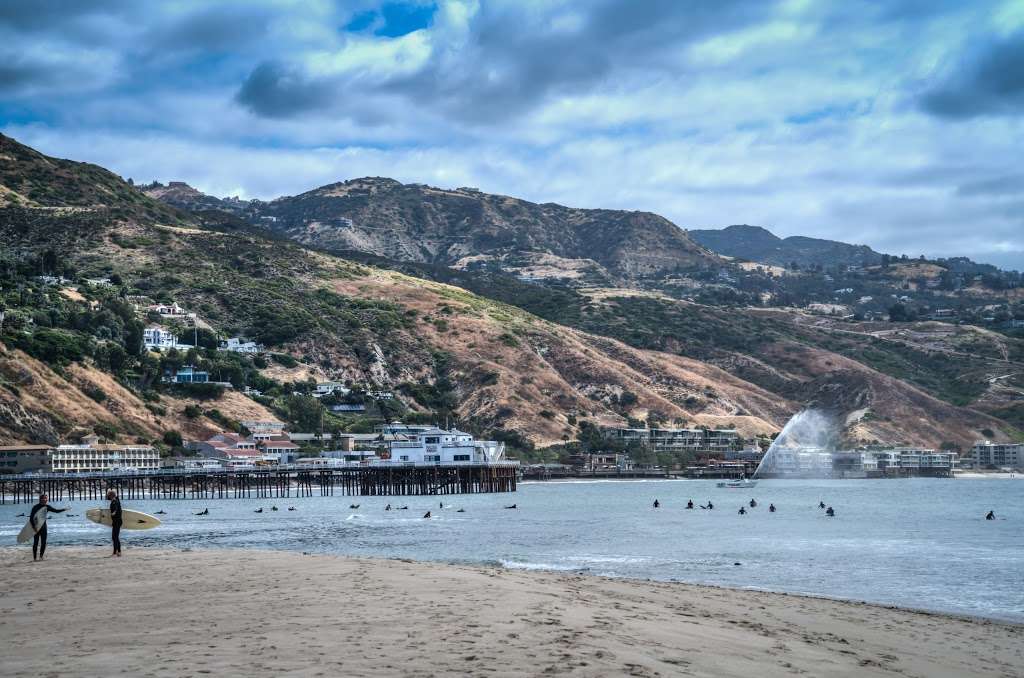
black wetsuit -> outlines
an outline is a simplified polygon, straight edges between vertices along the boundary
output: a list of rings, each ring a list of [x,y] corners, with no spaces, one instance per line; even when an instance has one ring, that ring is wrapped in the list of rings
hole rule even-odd
[[[119,536],[122,525],[122,515],[120,501],[116,498],[110,501],[110,511],[112,526],[112,530],[113,554],[120,554],[121,550],[121,545]]]
[[[41,558],[45,554],[47,539],[47,526],[44,520],[42,527],[36,531],[33,537],[33,559]],[[38,503],[31,508],[30,519],[34,528],[36,515],[40,510],[51,511],[57,513],[65,512],[68,509],[56,509],[44,504]]]

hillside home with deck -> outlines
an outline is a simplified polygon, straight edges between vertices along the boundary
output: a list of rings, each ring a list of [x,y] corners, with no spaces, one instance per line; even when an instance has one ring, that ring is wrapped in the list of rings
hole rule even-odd
[[[181,348],[187,350],[193,347],[189,345],[181,345],[177,336],[159,325],[150,325],[143,330],[143,343],[147,349],[159,351]]]
[[[203,370],[199,370],[192,365],[184,365],[175,369],[169,368],[165,371],[163,382],[168,383],[184,384],[195,383],[205,383],[209,382],[209,373]]]
[[[238,353],[249,354],[258,354],[264,351],[264,346],[253,341],[247,341],[241,338],[236,337],[220,342],[219,346],[220,350]]]
[[[171,304],[154,304],[147,307],[147,313],[154,313],[166,319],[176,319],[190,321],[194,321],[197,317],[196,313],[189,312],[180,306],[176,302]]]

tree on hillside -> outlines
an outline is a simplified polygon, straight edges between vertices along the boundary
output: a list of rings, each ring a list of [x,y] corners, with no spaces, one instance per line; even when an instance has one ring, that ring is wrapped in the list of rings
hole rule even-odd
[[[288,420],[295,425],[300,432],[319,432],[323,414],[323,407],[317,399],[310,396],[296,395],[290,395],[285,398],[285,406]]]
[[[901,303],[896,303],[889,307],[888,312],[890,322],[911,322],[917,319],[917,314],[915,310]]]

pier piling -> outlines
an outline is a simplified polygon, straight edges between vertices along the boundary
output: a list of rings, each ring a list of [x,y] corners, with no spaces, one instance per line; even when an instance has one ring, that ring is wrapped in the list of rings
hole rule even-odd
[[[311,497],[318,493],[320,497],[346,496],[409,496],[516,492],[520,465],[509,462],[489,464],[372,466],[345,468],[307,469],[284,468],[251,470],[130,472],[94,474],[65,474],[0,476],[0,503],[34,503],[39,494],[46,493],[56,501],[103,500],[108,489],[115,489],[122,499],[202,499]]]

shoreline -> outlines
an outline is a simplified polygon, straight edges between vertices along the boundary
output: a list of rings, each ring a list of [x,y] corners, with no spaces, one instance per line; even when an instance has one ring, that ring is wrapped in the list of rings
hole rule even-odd
[[[889,675],[898,670],[914,675],[1014,675],[1024,658],[1024,624],[1005,621],[811,596],[704,585],[499,567],[239,549],[183,549],[131,548],[122,559],[107,559],[106,548],[52,547],[46,561],[33,564],[25,547],[0,548],[0,603],[9,614],[0,615],[0,632],[7,642],[4,675],[24,676],[55,672],[76,675],[192,675],[198,673],[264,675],[536,675],[540,674],[774,676],[804,672],[813,675]]]

